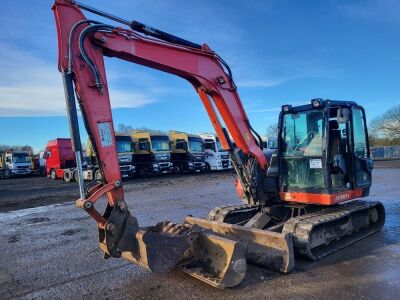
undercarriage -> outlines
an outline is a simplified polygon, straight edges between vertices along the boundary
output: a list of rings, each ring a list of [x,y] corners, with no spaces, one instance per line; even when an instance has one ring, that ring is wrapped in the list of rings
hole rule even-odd
[[[211,221],[223,222],[233,224],[286,234],[290,234],[292,237],[294,250],[296,254],[311,260],[318,260],[332,253],[353,243],[378,231],[383,227],[385,220],[385,211],[381,202],[377,202],[359,200],[355,200],[345,203],[327,207],[326,206],[288,204],[280,204],[275,206],[264,208],[248,205],[228,206],[214,209],[209,213],[208,218]]]

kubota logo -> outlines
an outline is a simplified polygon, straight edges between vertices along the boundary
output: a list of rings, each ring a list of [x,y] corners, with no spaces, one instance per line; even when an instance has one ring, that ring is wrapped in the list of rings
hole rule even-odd
[[[348,193],[343,193],[345,194],[340,194],[336,196],[335,201],[339,201],[348,199],[350,198],[350,194]]]

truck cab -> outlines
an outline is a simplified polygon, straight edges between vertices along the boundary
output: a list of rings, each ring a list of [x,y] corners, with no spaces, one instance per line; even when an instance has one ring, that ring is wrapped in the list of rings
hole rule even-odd
[[[229,151],[222,149],[221,144],[218,137],[215,133],[202,133],[198,135],[200,135],[203,140],[204,144],[205,154],[205,162],[207,171],[214,170],[227,170],[232,168],[232,166],[229,157]]]
[[[264,136],[262,137],[263,145],[263,151],[272,150],[277,150],[278,148],[278,142],[277,137],[268,137]]]
[[[138,174],[142,175],[153,174],[162,174],[171,173],[173,166],[171,162],[170,144],[168,135],[162,133],[145,131],[136,131],[131,134],[135,150],[135,156],[137,164]]]
[[[58,138],[48,142],[46,146],[45,152],[43,157],[46,159],[46,175],[53,179],[63,178],[64,170],[67,169],[72,169],[76,168],[76,161],[75,154],[72,149],[71,139],[67,138]]]
[[[205,157],[204,142],[201,136],[197,135],[190,134],[183,132],[170,132],[169,136],[171,143],[171,160],[173,164],[175,174],[176,173],[181,173],[185,171],[194,172],[198,172],[205,171],[206,166],[205,161]]]
[[[32,162],[31,155],[24,151],[18,151],[8,150],[2,152],[0,156],[0,166],[1,172],[0,174],[1,178],[7,178],[16,176],[31,175],[31,166]]]
[[[121,175],[124,178],[128,178],[134,176],[136,172],[134,149],[131,136],[122,134],[115,134],[116,143],[116,147]],[[86,146],[86,159],[89,169],[96,170],[95,175],[95,179],[101,179],[101,175],[95,153],[92,146],[90,139],[88,139]]]
[[[116,141],[117,151],[120,169],[121,175],[123,177],[133,177],[136,172],[135,158],[134,151],[134,147],[131,136],[127,135],[122,135],[119,134],[115,135]]]

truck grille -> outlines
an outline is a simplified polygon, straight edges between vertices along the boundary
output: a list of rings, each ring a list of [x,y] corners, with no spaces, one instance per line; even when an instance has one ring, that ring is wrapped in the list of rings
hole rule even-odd
[[[221,156],[221,159],[229,159],[229,155],[228,154],[219,155]]]
[[[131,170],[131,166],[129,165],[122,165],[124,166],[120,166],[120,170],[123,171],[130,171]]]

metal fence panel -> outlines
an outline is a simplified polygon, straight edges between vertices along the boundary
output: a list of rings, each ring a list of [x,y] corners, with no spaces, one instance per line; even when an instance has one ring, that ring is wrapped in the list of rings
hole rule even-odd
[[[378,147],[371,147],[371,153],[373,158],[376,159],[391,159],[400,158],[400,146],[382,146]]]

